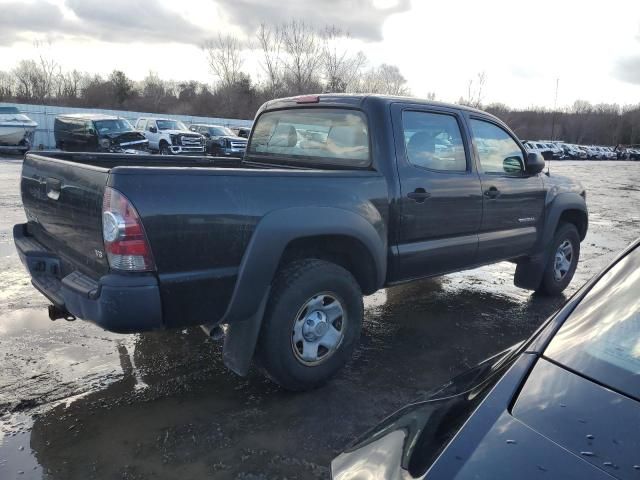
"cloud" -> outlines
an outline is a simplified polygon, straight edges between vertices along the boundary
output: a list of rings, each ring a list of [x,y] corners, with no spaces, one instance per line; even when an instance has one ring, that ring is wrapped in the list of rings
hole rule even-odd
[[[67,0],[66,5],[78,18],[83,24],[85,34],[104,41],[122,43],[134,41],[149,42],[173,42],[193,44],[199,44],[206,36],[203,30],[180,15],[179,10],[173,11],[166,8],[159,2],[148,0]]]
[[[253,34],[260,24],[275,25],[291,20],[303,21],[308,24],[322,27],[327,25],[337,27],[348,32],[355,38],[367,41],[382,41],[382,25],[390,15],[410,10],[410,0],[399,0],[386,7],[376,7],[375,0],[300,0],[285,2],[281,2],[269,0],[216,0],[222,11],[229,19],[231,23],[240,27],[248,34]]]
[[[202,28],[193,24],[180,15],[179,10],[172,11],[164,7],[161,3],[149,0],[66,0],[65,7],[71,15],[65,16],[65,12],[57,5],[46,1],[32,2],[22,2],[14,1],[1,4],[2,10],[11,14],[0,15],[0,45],[8,46],[18,42],[43,37],[54,37],[67,36],[89,38],[115,43],[141,42],[146,43],[164,43],[173,42],[199,45],[208,36]]]
[[[614,77],[625,82],[637,85],[640,85],[640,55],[636,56],[625,57],[618,59],[614,67],[613,72]]]
[[[2,3],[1,7],[4,14],[0,16],[0,45],[10,45],[19,41],[28,39],[27,34],[32,32],[41,34],[42,32],[51,33],[64,29],[66,25],[62,10],[57,6],[50,3],[31,3],[15,1],[16,2]]]
[[[9,46],[18,42],[42,38],[74,37],[94,39],[112,43],[178,43],[200,45],[207,38],[216,35],[215,27],[208,31],[185,18],[180,12],[198,12],[198,6],[189,6],[188,2],[176,2],[175,10],[156,0],[66,0],[60,5],[44,0],[30,2],[11,0],[2,3],[2,11],[11,13],[0,17],[0,46]],[[221,13],[227,17],[229,25],[239,28],[251,36],[261,23],[272,25],[295,19],[317,27],[334,26],[350,33],[353,38],[369,41],[382,41],[382,27],[386,19],[393,14],[407,11],[410,7],[410,0],[301,0],[286,2],[279,2],[271,0],[213,0]],[[381,3],[387,6],[376,6]]]

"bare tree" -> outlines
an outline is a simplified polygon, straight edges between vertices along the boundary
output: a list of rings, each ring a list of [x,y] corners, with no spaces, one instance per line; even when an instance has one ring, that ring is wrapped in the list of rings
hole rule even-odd
[[[348,33],[343,32],[335,27],[328,27],[323,33],[323,72],[325,87],[325,91],[332,92],[346,92],[352,87],[361,74],[363,68],[367,61],[366,57],[363,52],[359,51],[355,54],[351,54],[346,46],[351,37]]]
[[[378,67],[370,69],[362,74],[357,85],[354,89],[354,93],[374,93],[392,95],[397,95],[401,96],[411,94],[406,84],[407,82],[396,66],[383,64]]]
[[[478,72],[475,79],[469,79],[467,83],[467,95],[465,99],[461,99],[459,103],[477,108],[481,108],[483,99],[483,92],[486,82],[487,77],[485,72]]]
[[[279,29],[270,27],[263,23],[259,27],[257,34],[258,43],[262,51],[263,61],[261,65],[267,77],[267,89],[271,96],[275,96],[281,91],[283,86],[282,49],[282,37]]]
[[[318,32],[304,22],[295,20],[280,26],[282,44],[285,54],[284,60],[285,80],[289,85],[294,94],[307,93],[319,84],[319,76],[322,63],[322,43]]]
[[[14,95],[14,87],[15,83],[13,78],[8,72],[0,71],[0,100],[11,99]]]
[[[217,38],[207,41],[203,46],[206,55],[210,70],[219,80],[223,87],[230,87],[238,83],[241,77],[243,63],[241,47],[239,40],[231,35],[224,35],[219,34]]]

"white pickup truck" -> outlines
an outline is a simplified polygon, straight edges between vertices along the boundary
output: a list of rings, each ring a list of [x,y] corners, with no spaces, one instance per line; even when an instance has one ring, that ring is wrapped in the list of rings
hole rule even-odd
[[[149,150],[156,151],[162,155],[183,154],[205,154],[205,138],[201,135],[191,131],[181,122],[173,119],[163,118],[138,118],[135,124],[135,128],[142,133],[149,142]]]

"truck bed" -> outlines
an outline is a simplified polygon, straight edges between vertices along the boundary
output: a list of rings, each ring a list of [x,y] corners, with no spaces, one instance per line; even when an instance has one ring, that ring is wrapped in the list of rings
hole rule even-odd
[[[231,299],[243,258],[257,226],[268,213],[294,208],[301,210],[329,207],[339,211],[350,211],[364,218],[379,229],[378,236],[386,242],[386,227],[380,220],[388,216],[388,192],[385,177],[373,170],[329,170],[277,167],[209,157],[164,157],[160,156],[45,152],[29,152],[25,158],[22,175],[22,195],[28,222],[22,230],[26,238],[38,242],[43,249],[60,257],[60,280],[71,274],[81,274],[97,285],[111,273],[104,249],[102,233],[102,205],[105,188],[109,186],[124,194],[139,214],[154,256],[156,269],[154,273],[162,301],[162,327],[175,327],[213,322],[222,318]],[[288,227],[301,228],[299,222]]]

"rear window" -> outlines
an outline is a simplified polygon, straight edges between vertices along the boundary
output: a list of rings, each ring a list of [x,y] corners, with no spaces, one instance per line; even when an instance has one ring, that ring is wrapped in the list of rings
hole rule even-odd
[[[636,248],[620,261],[604,275],[582,300],[562,326],[545,351],[545,356],[583,375],[640,400],[640,248]]]
[[[367,122],[363,113],[355,110],[320,108],[300,108],[266,112],[261,115],[256,123],[248,150],[249,155],[272,162],[290,162],[352,167],[367,167],[370,163],[369,144]]]

